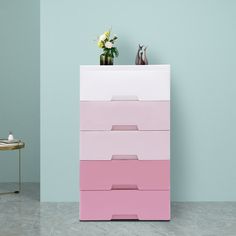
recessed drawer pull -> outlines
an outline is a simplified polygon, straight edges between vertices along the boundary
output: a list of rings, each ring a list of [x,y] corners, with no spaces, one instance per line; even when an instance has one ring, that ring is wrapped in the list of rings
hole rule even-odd
[[[112,155],[111,161],[112,160],[138,160],[138,156],[136,155]]]
[[[139,101],[138,96],[131,95],[123,96],[115,95],[117,96],[112,96],[111,101]]]
[[[137,131],[139,130],[137,125],[112,125],[111,131]]]
[[[114,184],[116,185],[112,185],[111,190],[138,190],[138,186],[137,185],[127,184]]]
[[[112,220],[139,220],[138,215],[136,214],[121,214],[117,215],[119,214],[116,214],[112,215],[111,221]]]

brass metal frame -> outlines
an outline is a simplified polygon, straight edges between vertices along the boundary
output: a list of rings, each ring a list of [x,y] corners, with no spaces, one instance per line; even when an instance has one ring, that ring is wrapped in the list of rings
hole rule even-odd
[[[18,190],[6,192],[0,192],[0,195],[9,194],[17,194],[21,192],[21,149],[25,147],[25,143],[20,140],[17,141],[19,142],[9,145],[0,145],[0,151],[19,150],[18,151]]]

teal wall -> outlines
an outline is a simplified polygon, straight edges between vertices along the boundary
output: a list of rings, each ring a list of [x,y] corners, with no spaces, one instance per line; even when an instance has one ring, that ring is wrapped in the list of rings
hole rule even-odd
[[[39,66],[40,59],[39,50],[40,44],[39,40],[40,24],[39,14],[40,5],[39,0],[0,0],[0,138],[6,138],[9,131],[12,131],[16,138],[22,138],[26,143],[26,147],[22,152],[22,179],[26,182],[39,182],[40,166],[40,147],[39,143],[40,137],[39,133],[40,129],[39,111],[40,105],[40,93],[39,89],[40,79],[40,64]],[[14,182],[18,180],[17,152],[4,152],[0,151],[0,182]]]
[[[171,117],[172,121],[171,168],[172,200],[181,201],[236,201],[236,151],[235,147],[236,133],[236,110],[234,106],[236,99],[236,62],[235,58],[236,52],[236,1],[231,0],[159,1],[161,0],[129,1],[121,0],[112,2],[65,0],[41,0],[41,201],[78,201],[79,172],[79,64],[98,64],[100,52],[93,40],[102,32],[112,26],[113,30],[118,36],[120,56],[116,61],[117,64],[133,64],[138,43],[143,43],[149,45],[148,52],[149,62],[153,64],[170,63],[172,68],[172,87],[171,94],[172,102]]]

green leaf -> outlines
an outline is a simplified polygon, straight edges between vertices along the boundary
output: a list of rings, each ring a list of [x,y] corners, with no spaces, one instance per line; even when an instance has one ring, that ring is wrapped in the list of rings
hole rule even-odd
[[[112,48],[114,49],[114,53],[117,58],[119,55],[118,49],[116,47]]]

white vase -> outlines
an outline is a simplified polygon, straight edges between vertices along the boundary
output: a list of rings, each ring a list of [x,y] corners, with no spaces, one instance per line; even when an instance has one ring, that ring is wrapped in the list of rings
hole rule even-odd
[[[13,135],[10,131],[8,137],[8,141],[13,141],[14,139]]]

